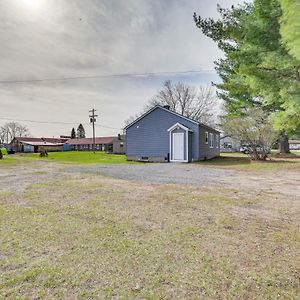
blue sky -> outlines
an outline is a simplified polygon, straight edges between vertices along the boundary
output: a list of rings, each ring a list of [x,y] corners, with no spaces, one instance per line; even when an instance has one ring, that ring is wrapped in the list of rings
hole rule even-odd
[[[160,72],[169,71],[204,70],[199,74],[162,74],[154,76],[129,76],[74,80],[0,84],[0,118],[69,122],[75,124],[88,122],[88,109],[95,107],[100,115],[98,123],[112,128],[97,127],[97,135],[109,135],[118,133],[129,116],[140,112],[145,104],[162,85],[165,80],[181,81],[194,85],[205,85],[219,80],[216,74],[211,71],[215,68],[213,62],[222,55],[214,43],[204,36],[194,24],[192,17],[194,11],[205,17],[216,17],[216,4],[227,7],[240,2],[236,0],[165,0],[108,0],[104,1],[90,0],[0,0],[0,8],[2,15],[0,21],[0,80],[26,80],[75,76]],[[27,125],[34,136],[56,136],[69,133],[73,125],[61,124],[42,124],[22,122]],[[91,126],[86,126],[87,134],[91,134]],[[6,121],[0,119],[0,126]]]

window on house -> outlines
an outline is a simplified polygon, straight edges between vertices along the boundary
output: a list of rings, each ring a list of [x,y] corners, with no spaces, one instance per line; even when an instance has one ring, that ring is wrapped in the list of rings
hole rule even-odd
[[[208,132],[205,132],[205,143],[208,144]]]
[[[210,144],[210,148],[213,148],[214,146],[214,136],[211,132],[210,135],[210,140],[209,138]]]
[[[228,149],[232,148],[232,143],[228,142],[225,142],[224,144],[224,148],[228,148]]]
[[[216,137],[216,148],[219,148],[219,135],[214,136]]]

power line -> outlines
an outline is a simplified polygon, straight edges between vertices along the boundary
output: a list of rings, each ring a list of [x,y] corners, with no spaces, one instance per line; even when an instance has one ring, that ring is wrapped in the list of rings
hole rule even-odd
[[[104,125],[96,124],[94,125],[96,126],[109,129],[123,130],[123,128],[117,128]]]
[[[133,77],[152,76],[168,74],[184,74],[205,73],[210,73],[215,72],[215,70],[209,69],[205,70],[197,70],[175,71],[166,71],[156,72],[134,73],[121,73],[117,74],[97,75],[75,76],[70,77],[52,78],[33,79],[25,80],[0,80],[0,84],[21,83],[32,83],[36,82],[57,81],[65,81],[69,80],[88,79],[103,78],[120,77]]]
[[[79,123],[77,122],[68,122],[50,121],[39,121],[35,120],[21,119],[16,119],[0,117],[0,120],[14,121],[23,122],[37,123],[46,124],[55,124],[72,125],[76,125]],[[123,128],[117,128],[104,125],[99,124],[95,124],[96,126],[109,129],[112,129],[119,130]],[[89,123],[81,123],[84,125],[89,125]]]
[[[64,122],[48,121],[40,121],[24,119],[16,119],[0,117],[0,119],[4,120],[15,121],[28,122],[37,123],[54,124],[60,124],[73,125],[78,123]]]

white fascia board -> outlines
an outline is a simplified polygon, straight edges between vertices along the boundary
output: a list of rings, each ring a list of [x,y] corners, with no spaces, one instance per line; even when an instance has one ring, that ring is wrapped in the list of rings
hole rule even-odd
[[[179,127],[184,130],[187,131],[191,131],[192,133],[192,130],[185,126],[179,123],[177,123],[175,124],[168,129],[167,130],[168,132],[172,131],[177,128]]]

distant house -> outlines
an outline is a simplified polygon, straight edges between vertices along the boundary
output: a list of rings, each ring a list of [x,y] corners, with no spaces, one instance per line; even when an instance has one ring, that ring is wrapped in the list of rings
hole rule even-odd
[[[95,150],[98,151],[104,151],[109,153],[120,154],[124,154],[125,152],[125,144],[124,142],[125,138],[122,134],[118,136],[104,137],[95,137]],[[92,151],[93,149],[93,138],[81,138],[75,139],[77,138],[73,139],[70,139],[66,142],[66,146],[68,145],[71,147],[67,150],[84,151]],[[66,151],[66,147],[65,148]]]
[[[128,160],[136,160],[158,162],[188,162],[214,158],[220,155],[219,140],[220,136],[220,132],[210,127],[172,111],[166,106],[164,107],[157,105],[124,128],[126,131],[126,154]]]
[[[48,152],[56,152],[63,151],[63,143],[53,143],[44,141],[40,142],[31,142],[23,141],[23,151],[24,153],[28,153],[32,152],[36,153],[40,152],[44,150]]]
[[[295,140],[295,139],[293,140],[289,140],[288,143],[289,141],[289,146],[290,150],[300,150],[300,140]]]
[[[8,146],[8,149],[17,152],[40,152],[42,146],[44,150],[51,151],[62,151],[63,149],[63,144],[69,139],[63,138],[47,138],[43,137],[43,138],[21,137],[15,137]]]
[[[220,151],[223,152],[238,152],[240,151],[241,143],[239,140],[229,136],[225,134],[221,134],[220,141]]]

